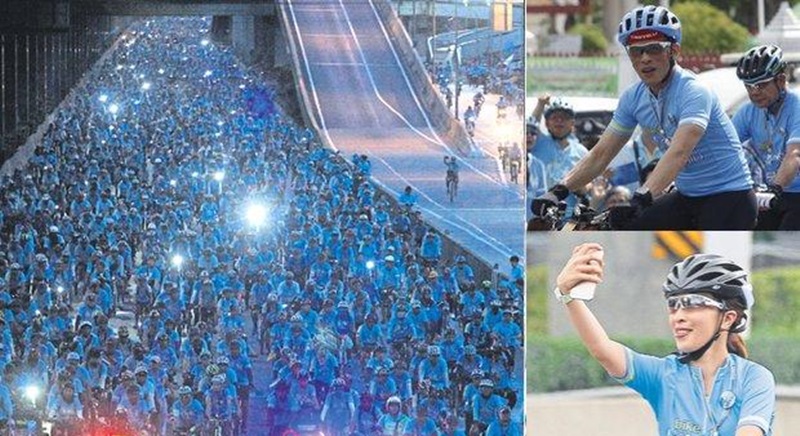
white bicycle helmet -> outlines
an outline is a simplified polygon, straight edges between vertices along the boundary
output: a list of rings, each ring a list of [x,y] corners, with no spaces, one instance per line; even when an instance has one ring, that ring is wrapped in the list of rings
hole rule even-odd
[[[635,32],[642,30],[650,30],[659,32],[666,36],[671,42],[680,44],[682,39],[682,30],[680,21],[673,13],[666,8],[661,6],[653,6],[652,5],[638,7],[625,14],[620,22],[617,37],[618,42],[623,46],[627,46],[629,37]]]
[[[575,111],[572,105],[564,100],[558,99],[553,99],[547,107],[544,113],[545,118],[549,118],[551,114],[557,111],[561,111],[567,113],[570,117],[575,118]]]

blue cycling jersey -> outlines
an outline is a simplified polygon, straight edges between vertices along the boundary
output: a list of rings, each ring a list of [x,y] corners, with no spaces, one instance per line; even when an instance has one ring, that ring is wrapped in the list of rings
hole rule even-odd
[[[739,109],[733,119],[734,126],[744,146],[752,174],[757,184],[762,185],[767,185],[773,182],[785,154],[787,145],[791,143],[800,143],[800,97],[795,92],[787,92],[785,99],[777,115],[768,115],[767,109],[762,109],[749,102]],[[800,192],[800,174],[783,191],[795,193]]]
[[[691,365],[680,363],[674,355],[663,358],[645,355],[626,349],[628,373],[618,381],[640,393],[653,409],[659,426],[659,434],[665,436],[732,435],[742,426],[750,425],[760,428],[766,436],[771,436],[775,405],[775,384],[773,376],[767,369],[753,362],[732,354],[717,371],[711,395],[706,397],[704,393],[704,385],[700,368]]]
[[[718,99],[710,90],[699,83],[694,74],[675,65],[665,88],[655,97],[645,83],[640,82],[628,88],[622,95],[609,128],[614,133],[621,136],[629,136],[637,125],[642,127],[644,135],[651,137],[663,152],[667,149],[678,128],[683,125],[694,125],[702,128],[705,132],[693,150],[687,162],[675,180],[676,187],[684,196],[695,197],[751,189],[752,182],[743,151],[732,123],[723,110]]]

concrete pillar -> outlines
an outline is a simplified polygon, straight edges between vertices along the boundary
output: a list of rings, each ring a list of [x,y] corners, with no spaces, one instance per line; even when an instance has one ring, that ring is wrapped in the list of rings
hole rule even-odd
[[[625,0],[621,1],[615,0],[605,0],[603,3],[603,26],[604,34],[613,45],[617,47],[616,38],[619,24],[624,14],[638,5],[637,0]]]
[[[212,19],[211,33],[211,37],[215,42],[224,43],[230,43],[231,23],[231,16],[214,16]]]
[[[252,63],[255,59],[255,16],[233,16],[231,26],[231,42],[237,57],[245,63]]]
[[[276,62],[276,56],[279,52],[281,48],[277,45],[279,37],[279,24],[276,16],[261,16],[255,17],[254,38],[254,43],[255,57],[252,61],[263,63],[268,67],[272,67]]]

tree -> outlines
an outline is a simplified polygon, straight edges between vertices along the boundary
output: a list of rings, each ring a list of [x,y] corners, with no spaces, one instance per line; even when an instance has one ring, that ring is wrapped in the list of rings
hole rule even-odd
[[[683,30],[682,50],[686,54],[699,54],[713,52],[718,53],[743,51],[746,47],[751,34],[741,25],[733,21],[730,17],[720,10],[706,3],[694,2],[686,2],[674,5],[671,10],[681,19]]]

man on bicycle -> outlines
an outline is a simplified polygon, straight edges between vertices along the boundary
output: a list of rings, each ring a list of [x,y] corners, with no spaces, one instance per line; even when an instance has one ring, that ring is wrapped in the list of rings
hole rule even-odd
[[[459,180],[459,166],[457,161],[454,156],[444,156],[443,161],[446,167],[446,186],[448,191],[453,190],[453,192],[457,192],[457,188]]]
[[[518,180],[518,176],[520,169],[522,165],[522,152],[520,148],[518,143],[515,142],[512,147],[508,151],[508,155],[510,163],[509,170],[512,182],[517,184]]]
[[[750,99],[734,116],[733,123],[740,139],[743,143],[755,182],[763,189],[775,195],[778,201],[773,207],[760,211],[757,228],[765,230],[800,230],[800,177],[797,172],[800,165],[800,99],[796,92],[787,91],[786,65],[781,48],[773,45],[764,45],[750,49],[738,62],[737,75],[744,84]]]
[[[627,89],[622,95],[612,121],[588,156],[582,160],[545,195],[535,200],[532,206],[537,214],[564,199],[572,192],[581,190],[604,171],[629,139],[637,125],[642,127],[644,134],[656,142],[665,152],[646,182],[638,189],[629,204],[611,209],[610,218],[612,227],[624,229],[749,229],[754,226],[757,210],[750,176],[743,150],[730,119],[726,116],[716,96],[676,63],[680,50],[682,31],[680,20],[665,7],[645,6],[636,8],[625,15],[620,24],[617,39],[626,49],[634,69],[641,80]],[[666,193],[674,181],[677,190]]]

